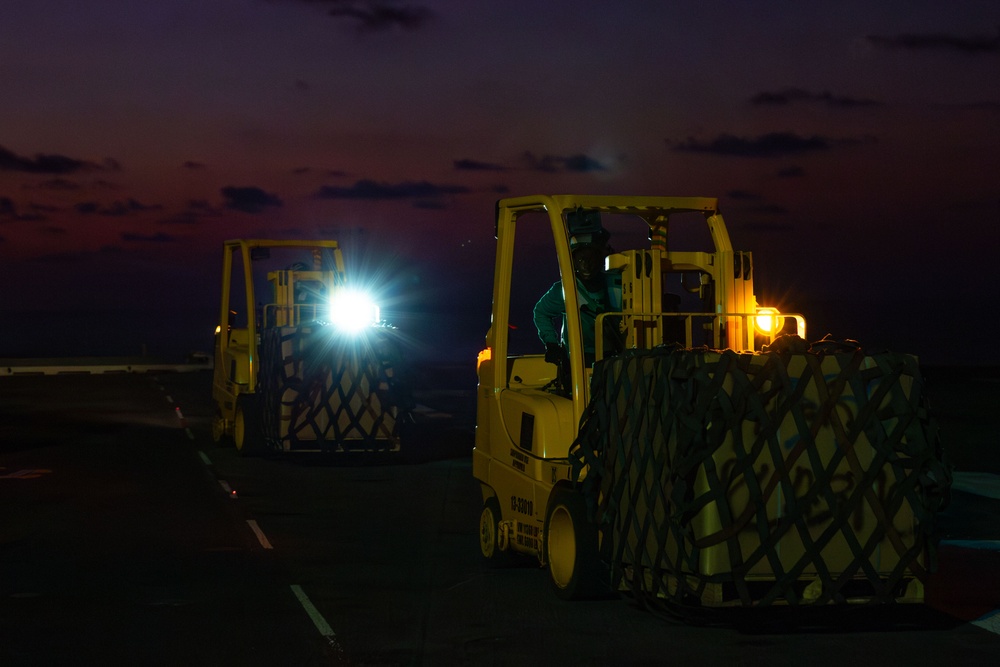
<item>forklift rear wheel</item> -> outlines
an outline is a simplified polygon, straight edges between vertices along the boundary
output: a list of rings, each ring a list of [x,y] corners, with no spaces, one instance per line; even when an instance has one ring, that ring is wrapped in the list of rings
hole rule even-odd
[[[585,501],[582,495],[568,488],[556,487],[552,490],[547,510],[544,531],[545,538],[544,547],[552,584],[558,596],[566,600],[589,599],[607,596],[610,592],[606,568],[600,560],[598,552],[598,533],[596,525],[588,519]]]
[[[233,441],[238,453],[242,456],[257,456],[263,451],[263,438],[257,401],[255,396],[249,395],[243,395],[238,398],[234,423]]]
[[[507,565],[512,562],[513,558],[511,551],[502,551],[499,547],[499,524],[501,517],[499,502],[495,496],[491,496],[485,502],[481,513],[479,534],[481,553],[491,565],[498,566]]]

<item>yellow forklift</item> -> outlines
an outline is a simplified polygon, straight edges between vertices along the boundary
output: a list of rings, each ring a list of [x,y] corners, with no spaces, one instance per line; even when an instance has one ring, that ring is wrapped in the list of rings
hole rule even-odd
[[[401,429],[413,405],[406,382],[400,337],[396,329],[383,321],[373,297],[348,282],[340,247],[335,240],[288,240],[238,239],[224,242],[220,318],[215,337],[212,435],[217,442],[232,441],[241,455],[304,452],[398,452],[401,448]]]
[[[495,565],[530,557],[547,567],[555,593],[569,600],[629,589],[641,599],[701,607],[828,603],[860,600],[920,601],[927,569],[930,521],[948,477],[923,414],[916,415],[921,385],[915,359],[908,355],[868,355],[853,340],[807,343],[804,316],[760,304],[754,292],[755,267],[751,252],[733,250],[716,198],[537,195],[499,200],[496,211],[496,252],[492,320],[478,363],[477,424],[472,462],[483,500],[478,536],[483,557]],[[574,272],[574,253],[588,244],[601,250],[609,308],[584,318],[588,303]],[[544,353],[536,302],[552,283],[565,302],[560,356]]]

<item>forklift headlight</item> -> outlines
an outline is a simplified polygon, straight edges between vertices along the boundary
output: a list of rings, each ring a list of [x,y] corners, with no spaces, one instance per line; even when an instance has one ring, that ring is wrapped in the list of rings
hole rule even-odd
[[[758,333],[767,336],[773,336],[778,332],[782,330],[784,326],[784,320],[777,309],[765,307],[757,309],[754,321],[755,328]]]
[[[338,291],[332,296],[330,306],[330,322],[340,329],[349,332],[357,332],[376,324],[380,321],[380,310],[368,294],[355,290],[344,289]]]

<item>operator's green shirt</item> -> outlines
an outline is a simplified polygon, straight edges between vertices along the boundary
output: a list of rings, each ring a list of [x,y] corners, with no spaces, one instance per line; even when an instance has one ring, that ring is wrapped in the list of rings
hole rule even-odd
[[[606,274],[605,286],[597,291],[590,291],[581,281],[575,280],[580,304],[583,346],[585,354],[592,359],[596,345],[595,338],[596,316],[601,313],[620,309],[620,285],[616,288],[613,276]],[[566,324],[565,299],[561,282],[555,282],[534,306],[533,318],[539,337],[544,344],[561,343],[564,347],[568,347],[568,333]],[[557,317],[561,317],[561,333],[557,331],[553,321]]]

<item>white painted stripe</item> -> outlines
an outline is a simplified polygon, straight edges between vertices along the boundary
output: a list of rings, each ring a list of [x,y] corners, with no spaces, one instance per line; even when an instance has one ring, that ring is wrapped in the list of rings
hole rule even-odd
[[[264,549],[273,549],[273,547],[255,520],[247,520],[247,523],[258,539],[258,540]]]
[[[166,395],[166,401],[171,404],[174,402],[171,396],[170,395]],[[162,387],[161,388],[162,390]]]
[[[198,453],[201,459],[205,465],[212,465],[211,461],[203,451],[199,450]]]
[[[175,409],[175,413],[180,421],[181,426],[184,430],[186,435],[190,440],[195,440],[194,435],[189,426],[186,418],[178,405]]]
[[[955,490],[988,497],[996,499],[1000,499],[1000,475],[980,472],[957,472],[953,473],[952,489]]]
[[[996,634],[1000,634],[1000,609],[997,609],[972,622],[971,624],[987,630]]]
[[[218,480],[220,485],[226,493],[231,499],[236,499],[236,493],[225,480]]]
[[[333,630],[299,585],[291,585],[291,590],[307,613],[317,629],[323,637],[332,638],[336,636]]]

